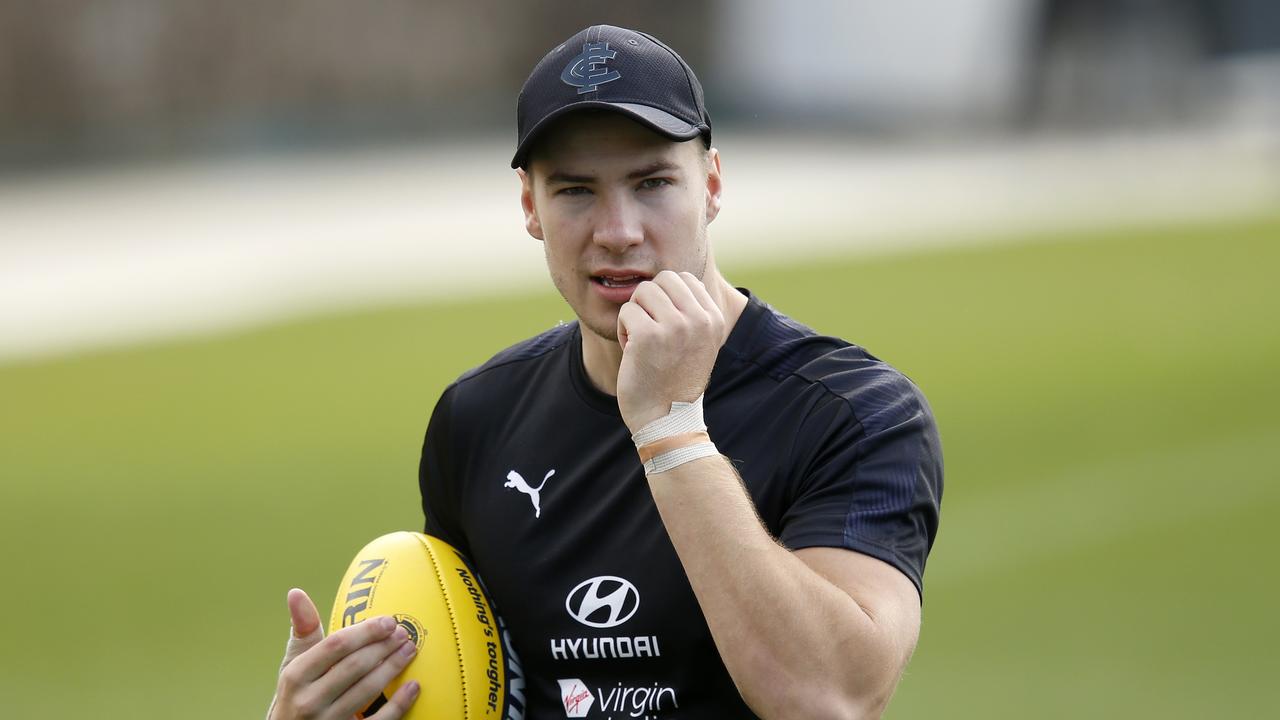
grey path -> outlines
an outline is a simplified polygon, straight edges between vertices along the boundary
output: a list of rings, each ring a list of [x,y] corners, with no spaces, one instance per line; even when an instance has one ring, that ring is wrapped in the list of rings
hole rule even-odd
[[[540,245],[523,233],[515,176],[506,166],[511,144],[506,136],[444,148],[429,146],[292,158],[222,161],[0,179],[0,363],[169,337],[212,332],[312,312],[446,296],[463,297],[512,291],[546,283]],[[731,268],[825,254],[889,252],[954,243],[999,242],[1029,231],[1185,221],[1280,209],[1280,134],[1239,132],[1141,137],[1008,141],[964,146],[894,147],[828,139],[726,135],[720,139],[726,179],[724,209],[711,228],[721,265]]]

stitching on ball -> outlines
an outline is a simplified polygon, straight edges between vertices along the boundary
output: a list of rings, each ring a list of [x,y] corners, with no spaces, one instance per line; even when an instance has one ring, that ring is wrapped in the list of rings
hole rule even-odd
[[[467,682],[466,671],[462,656],[462,640],[459,630],[458,619],[456,615],[448,592],[442,593],[449,614],[455,640],[455,647],[462,690],[463,699],[462,703],[464,720],[469,717],[469,697],[467,693]],[[420,537],[418,539],[427,551],[438,579],[439,585],[442,589],[446,588],[445,580],[436,554],[428,539]]]

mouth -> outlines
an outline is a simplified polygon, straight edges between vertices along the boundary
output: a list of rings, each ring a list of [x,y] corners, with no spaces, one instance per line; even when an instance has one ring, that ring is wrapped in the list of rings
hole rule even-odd
[[[595,275],[591,276],[591,280],[595,283],[607,288],[626,288],[633,287],[644,281],[649,279],[649,276],[638,274],[630,274],[622,275],[609,274],[605,275]]]
[[[604,270],[590,276],[591,281],[600,297],[610,303],[619,304],[627,302],[638,285],[643,282],[652,278],[649,274],[629,269]]]

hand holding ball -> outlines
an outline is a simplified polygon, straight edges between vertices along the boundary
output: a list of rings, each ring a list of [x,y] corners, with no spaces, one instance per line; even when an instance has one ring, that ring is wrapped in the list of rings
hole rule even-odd
[[[333,634],[378,616],[391,616],[417,649],[416,655],[358,717],[373,717],[401,687],[416,680],[422,695],[404,717],[409,720],[495,719],[504,717],[507,664],[497,617],[475,574],[461,554],[439,538],[412,532],[396,532],[374,539],[357,554],[340,584],[329,626]]]

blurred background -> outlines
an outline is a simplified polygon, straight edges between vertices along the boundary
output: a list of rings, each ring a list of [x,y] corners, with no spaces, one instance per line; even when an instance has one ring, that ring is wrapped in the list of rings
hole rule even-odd
[[[1259,0],[666,1],[603,10],[596,2],[248,0],[0,0],[0,545],[16,584],[0,601],[0,713],[7,717],[256,717],[266,712],[288,628],[285,591],[305,587],[326,614],[348,560],[375,534],[422,526],[415,476],[421,438],[438,393],[463,370],[572,314],[548,284],[539,245],[524,234],[513,171],[515,93],[542,54],[587,24],[612,23],[649,31],[679,51],[701,77],[723,158],[726,206],[710,232],[725,274],[802,323],[861,344],[910,375],[933,402],[948,464],[941,530],[926,574],[923,636],[888,717],[1236,717],[1275,711],[1269,681],[1279,671],[1272,528],[1279,507],[1280,297],[1273,288],[1280,263],[1280,5]]]

